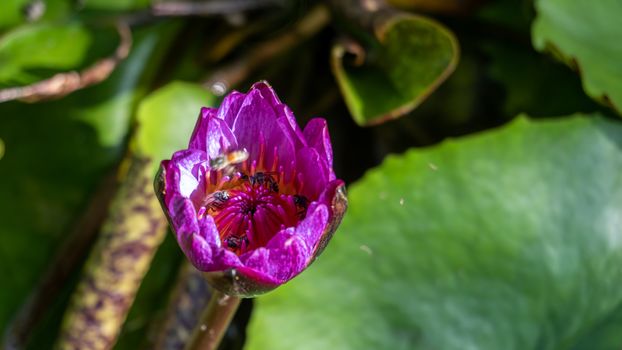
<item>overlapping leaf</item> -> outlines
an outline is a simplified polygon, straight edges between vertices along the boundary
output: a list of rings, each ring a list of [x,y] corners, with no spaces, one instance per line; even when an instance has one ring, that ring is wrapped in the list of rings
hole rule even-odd
[[[622,2],[615,0],[586,1],[539,0],[535,2],[538,15],[533,26],[532,37],[534,45],[537,49],[543,51],[548,50],[572,67],[576,68],[581,75],[586,93],[595,99],[615,109],[618,113],[622,113],[622,47],[621,43],[622,33],[619,17],[622,12]]]
[[[358,125],[371,125],[402,116],[417,106],[446,79],[454,69],[458,59],[458,44],[452,33],[436,21],[420,16],[404,16],[395,17],[383,26],[379,33],[379,45],[369,50],[365,64],[358,66],[344,62],[346,48],[339,43],[333,47],[331,59],[333,70],[345,101],[352,116]]]

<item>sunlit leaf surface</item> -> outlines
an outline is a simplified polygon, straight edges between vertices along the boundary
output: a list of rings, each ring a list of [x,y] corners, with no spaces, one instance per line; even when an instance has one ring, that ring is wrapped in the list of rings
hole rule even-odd
[[[619,229],[622,206],[622,126],[604,119],[576,116],[556,121],[532,121],[520,118],[502,129],[446,142],[438,146],[391,157],[349,188],[350,209],[332,244],[312,268],[284,287],[258,300],[249,329],[248,349],[542,349],[572,348],[609,349],[622,341],[622,335],[603,330],[602,325],[615,319],[622,297],[619,287],[622,283],[622,233]]]
[[[109,201],[116,193],[113,182],[129,184],[126,174],[131,157],[149,158],[153,167],[187,144],[201,107],[217,107],[217,99],[205,86],[246,91],[255,81],[267,79],[303,126],[313,115],[327,118],[337,177],[345,180],[350,190],[350,212],[326,251],[310,269],[270,295],[243,302],[221,345],[222,350],[258,349],[619,350],[622,343],[622,267],[621,214],[622,124],[611,106],[619,112],[622,100],[619,1],[503,0],[388,0],[386,7],[369,0],[336,0],[328,2],[261,0],[168,1],[155,16],[151,6],[160,0],[0,0],[0,89],[4,100],[19,96],[24,86],[53,78],[52,93],[65,87],[62,78],[95,84],[49,101],[0,103],[0,321],[1,349],[49,350],[57,341],[63,318],[78,282],[95,270],[84,265],[92,246],[75,238],[80,231],[89,242],[102,237],[101,222],[111,222]],[[117,277],[128,279],[137,298],[123,298],[123,314],[130,307],[129,317],[106,317],[104,308],[92,303],[109,335],[121,331],[115,350],[160,349],[161,334],[174,335],[176,347],[194,325],[186,298],[181,309],[169,307],[170,290],[181,290],[176,274],[185,259],[173,235],[169,234],[148,267],[147,275],[127,273],[139,265],[131,262]],[[27,297],[38,290],[44,297],[23,324]],[[41,289],[36,286],[53,267],[64,271]],[[93,80],[92,67],[115,70],[104,81]],[[128,43],[126,28],[132,32],[129,57],[115,67]],[[133,224],[114,238],[124,239],[138,228]],[[146,176],[139,187],[149,194],[153,186]],[[92,326],[93,313],[83,308],[78,310]],[[99,274],[92,285],[110,287]],[[390,9],[391,4],[404,6],[410,13]],[[66,243],[83,247],[67,254]],[[518,113],[534,117],[511,121]],[[138,195],[122,202],[141,202]],[[67,264],[55,265],[57,255]]]
[[[140,130],[136,137],[138,150],[154,159],[168,159],[176,151],[186,147],[202,107],[213,106],[215,98],[212,94],[197,84],[178,81],[169,84],[152,93],[143,100],[139,106],[137,118],[140,125]]]

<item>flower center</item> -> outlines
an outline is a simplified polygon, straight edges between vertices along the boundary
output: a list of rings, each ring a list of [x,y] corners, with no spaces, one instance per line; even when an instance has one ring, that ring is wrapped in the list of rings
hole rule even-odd
[[[205,214],[210,215],[214,218],[223,246],[239,255],[266,245],[271,238],[282,229],[295,226],[305,217],[308,201],[305,197],[295,194],[291,194],[291,187],[281,182],[279,173],[255,171],[249,173],[239,172],[231,176],[226,176],[219,172],[216,176],[221,177],[220,186],[214,191],[207,195],[204,205],[200,211],[200,215]]]

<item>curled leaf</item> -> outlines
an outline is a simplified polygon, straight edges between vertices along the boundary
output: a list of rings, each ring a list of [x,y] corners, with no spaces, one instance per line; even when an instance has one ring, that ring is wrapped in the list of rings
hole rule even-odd
[[[414,109],[446,79],[455,69],[459,55],[459,46],[453,34],[441,24],[431,19],[414,15],[396,14],[375,29],[379,45],[370,48],[364,65],[349,65],[344,59],[349,50],[342,44],[338,43],[333,46],[331,57],[332,68],[346,103],[356,123],[363,126],[379,124],[391,119],[400,117]]]

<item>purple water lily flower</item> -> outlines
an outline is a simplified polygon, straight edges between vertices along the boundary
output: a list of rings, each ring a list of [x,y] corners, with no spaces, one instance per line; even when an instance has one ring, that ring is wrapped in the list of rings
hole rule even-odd
[[[265,82],[255,83],[247,94],[233,92],[226,96],[218,109],[203,108],[190,140],[188,148],[174,153],[171,160],[163,161],[155,183],[156,191],[182,250],[196,268],[205,272],[213,287],[227,294],[248,297],[268,291],[286,282],[301,272],[321,253],[339,224],[347,206],[344,182],[336,178],[332,168],[333,156],[326,121],[320,118],[310,120],[304,130],[300,129],[291,110],[279,100],[272,88]]]

